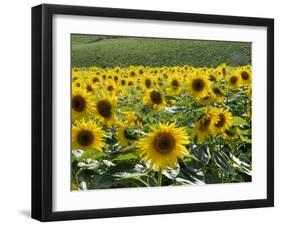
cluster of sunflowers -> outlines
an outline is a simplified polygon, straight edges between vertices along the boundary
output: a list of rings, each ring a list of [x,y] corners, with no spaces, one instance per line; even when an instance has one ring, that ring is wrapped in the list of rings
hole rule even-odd
[[[173,185],[180,184],[208,183],[249,181],[251,174],[251,85],[252,74],[250,65],[235,67],[231,67],[224,64],[214,68],[187,66],[159,67],[131,66],[127,68],[108,68],[90,67],[72,68],[72,161],[73,165],[72,180],[72,190],[82,189]]]

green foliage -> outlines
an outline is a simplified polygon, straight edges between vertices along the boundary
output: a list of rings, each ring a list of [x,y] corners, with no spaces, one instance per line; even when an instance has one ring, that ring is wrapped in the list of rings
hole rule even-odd
[[[127,67],[131,65],[162,66],[184,65],[187,64],[199,67],[206,66],[217,66],[223,62],[231,66],[237,66],[249,64],[251,63],[251,43],[245,43],[235,42],[211,41],[166,39],[148,38],[144,38],[109,36],[98,36],[76,35],[72,35],[72,66],[78,67],[85,66],[113,67],[117,66],[122,67]]]

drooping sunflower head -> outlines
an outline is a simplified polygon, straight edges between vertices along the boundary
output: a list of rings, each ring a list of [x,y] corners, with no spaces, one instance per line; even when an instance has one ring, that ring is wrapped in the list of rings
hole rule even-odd
[[[134,126],[141,127],[142,127],[143,123],[143,122],[140,117],[138,113],[134,112],[122,112],[122,114],[121,119],[123,123],[131,127],[136,127]]]
[[[224,90],[216,86],[213,86],[212,89],[213,93],[215,97],[216,102],[221,103],[223,102],[224,98]]]
[[[109,92],[100,92],[94,97],[95,101],[94,110],[95,116],[99,122],[103,124],[108,126],[112,126],[115,121],[115,117],[117,100],[115,96],[110,94]]]
[[[72,117],[74,121],[83,117],[86,117],[92,114],[93,109],[92,94],[88,92],[87,91],[86,89],[82,88],[74,87],[72,90],[72,98],[71,102],[72,110]]]
[[[196,99],[200,99],[205,97],[208,96],[211,90],[211,84],[207,76],[203,73],[199,72],[200,73],[195,73],[191,75],[188,76],[188,87],[187,87],[190,94]]]
[[[182,159],[189,152],[185,146],[189,143],[189,138],[184,128],[178,128],[173,124],[160,124],[151,128],[153,130],[147,134],[143,139],[141,139],[137,146],[141,157],[145,162],[149,162],[151,168],[157,171],[161,171],[167,167],[175,168],[178,162],[178,159]]]
[[[223,135],[224,139],[229,140],[233,140],[237,139],[240,131],[239,128],[235,127],[232,127],[226,130],[225,131]]]
[[[104,141],[105,136],[105,132],[93,121],[89,120],[87,122],[83,119],[79,121],[75,121],[73,126],[72,127],[72,149],[80,149],[84,151],[96,149],[101,151],[105,144]]]
[[[209,95],[204,97],[200,99],[196,99],[196,102],[201,105],[207,105],[212,104],[215,100],[215,98],[213,94],[209,94]]]
[[[154,109],[156,110],[160,110],[166,106],[166,103],[163,95],[160,91],[156,90],[152,90],[148,92],[147,92],[143,99],[145,105],[149,105],[150,106]]]
[[[202,115],[198,121],[194,123],[194,126],[192,131],[193,133],[193,137],[196,139],[198,143],[201,143],[206,140],[209,134],[210,134],[213,129],[214,124],[217,123],[218,119],[216,115],[211,114],[208,112],[206,112],[206,113]]]
[[[136,142],[138,138],[138,134],[136,133],[134,128],[122,125],[120,125],[117,130],[116,136],[118,141],[120,145],[125,147],[126,146],[130,145],[134,142]]]
[[[217,134],[221,134],[232,126],[232,113],[227,110],[226,110],[219,108],[214,108],[210,110],[210,114],[217,117],[218,119],[218,120],[214,125],[211,130],[212,134],[217,135]]]

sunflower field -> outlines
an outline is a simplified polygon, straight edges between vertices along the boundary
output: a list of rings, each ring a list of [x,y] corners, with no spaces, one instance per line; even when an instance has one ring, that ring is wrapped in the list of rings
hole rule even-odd
[[[197,67],[189,65],[169,66],[156,66],[100,67],[96,66],[82,67],[72,67],[72,172],[71,190],[77,190],[116,188],[143,187],[187,185],[196,185],[220,183],[251,182],[251,82],[252,76],[251,65],[235,66],[221,64],[215,67]]]

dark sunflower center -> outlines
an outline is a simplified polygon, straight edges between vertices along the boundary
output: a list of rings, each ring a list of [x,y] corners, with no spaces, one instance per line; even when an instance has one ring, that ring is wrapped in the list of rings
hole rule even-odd
[[[131,71],[130,74],[130,76],[135,76],[136,75],[134,71]]]
[[[89,85],[88,84],[86,88],[88,92],[92,92],[93,90],[91,86]]]
[[[107,87],[108,91],[113,91],[114,90],[113,86],[110,85]]]
[[[105,118],[110,118],[112,114],[111,110],[112,108],[112,106],[110,102],[106,100],[102,100],[98,102],[97,105],[97,109],[100,115]]]
[[[75,96],[73,97],[72,98],[72,107],[75,111],[79,112],[83,112],[85,110],[86,106],[86,101],[83,97],[79,96]]]
[[[173,80],[172,83],[172,87],[175,89],[179,87],[179,84],[178,80]]]
[[[215,87],[214,86],[213,91],[214,93],[220,95],[222,94],[221,90],[219,88]]]
[[[154,139],[153,144],[153,145],[156,151],[162,154],[169,153],[174,149],[175,145],[175,139],[170,133],[166,133],[165,132],[158,134],[158,136]]]
[[[161,104],[162,102],[162,97],[160,93],[156,91],[152,91],[150,94],[150,97],[153,103],[157,104]]]
[[[128,86],[132,86],[133,84],[133,82],[131,80],[128,84]]]
[[[132,132],[132,131],[129,130],[131,129],[125,129],[124,131],[124,135],[127,139],[132,140],[137,140],[137,134]]]
[[[148,88],[150,88],[151,84],[151,80],[150,79],[146,79],[145,82],[145,86]]]
[[[92,132],[90,131],[85,130],[81,130],[77,135],[77,139],[78,143],[82,146],[87,146],[91,144],[92,144],[92,143],[94,140],[94,136]]]
[[[226,69],[224,68],[222,68],[222,74],[225,75],[226,73]]]
[[[117,81],[118,81],[119,77],[118,79],[118,76],[114,76],[114,80]]]
[[[233,86],[234,85],[237,83],[238,79],[236,76],[234,76],[230,78],[230,82]]]
[[[230,130],[226,130],[225,132],[228,136],[232,137],[235,136],[236,132],[235,134],[235,131]]]
[[[226,120],[224,114],[219,114],[218,117],[219,115],[219,120],[215,125],[215,127],[220,128],[224,126]]]
[[[210,80],[216,82],[216,77],[214,75],[210,75],[209,78]]]
[[[125,80],[122,80],[121,83],[123,86],[127,83],[126,82]]]
[[[201,79],[196,79],[192,82],[192,86],[195,91],[199,91],[198,92],[203,90],[205,86],[205,82]]]
[[[202,98],[202,100],[208,100],[212,97],[209,96],[205,96],[207,97]]]
[[[211,119],[209,118],[207,119],[205,119],[200,122],[199,130],[202,131],[206,131],[208,128],[211,122]]]
[[[242,71],[241,74],[242,79],[244,80],[248,80],[249,79],[249,75],[246,71]]]
[[[99,81],[99,79],[95,77],[94,79],[93,77],[93,83],[95,83]]]

